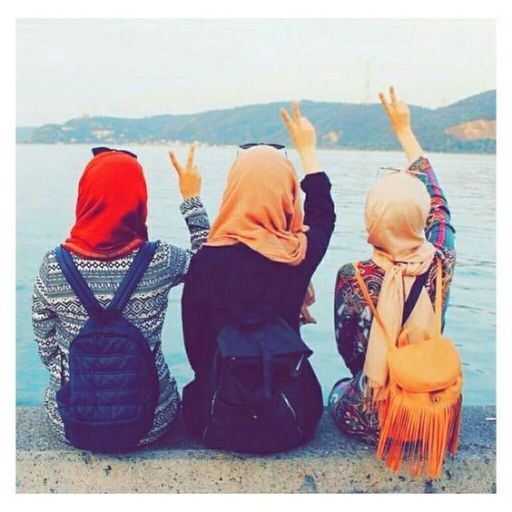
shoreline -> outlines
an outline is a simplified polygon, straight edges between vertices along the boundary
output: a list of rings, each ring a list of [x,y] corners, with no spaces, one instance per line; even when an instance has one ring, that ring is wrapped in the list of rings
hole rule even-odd
[[[109,142],[94,141],[90,142],[55,142],[51,143],[33,142],[15,142],[15,146],[84,146],[89,147],[104,144],[120,145],[124,147],[131,146],[165,147],[170,146],[185,147],[194,142],[196,142],[198,148],[204,147],[209,148],[230,148],[237,147],[237,144],[211,144],[198,141],[193,141],[188,142],[180,141],[138,142]],[[318,144],[317,149],[321,151],[332,151],[370,153],[387,153],[402,152],[400,148],[392,149],[367,149],[343,147],[322,146]],[[425,150],[426,153],[432,154],[478,156],[497,156],[497,151],[481,152],[467,152],[462,151],[458,152],[448,151],[435,151]],[[294,150],[290,146],[286,150]]]

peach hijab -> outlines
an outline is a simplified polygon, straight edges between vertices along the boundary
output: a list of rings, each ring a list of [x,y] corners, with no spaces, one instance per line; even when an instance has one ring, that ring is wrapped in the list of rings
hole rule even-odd
[[[378,400],[379,390],[386,386],[388,377],[387,355],[390,340],[397,340],[401,330],[404,301],[411,288],[416,276],[424,273],[429,269],[435,254],[435,247],[425,238],[425,227],[430,208],[430,198],[425,186],[418,178],[408,173],[398,172],[379,180],[368,194],[365,209],[365,221],[369,242],[373,247],[372,260],[385,270],[384,277],[378,300],[377,311],[383,322],[383,326],[377,321],[372,321],[364,368],[370,387],[374,388],[375,396]],[[426,334],[434,331],[434,312],[427,290],[423,288],[415,307],[405,326],[412,328],[409,343],[415,343],[414,333]]]
[[[299,182],[292,163],[276,149],[269,146],[259,145],[246,150],[238,156],[229,172],[227,183],[219,213],[211,229],[206,246],[224,246],[242,243],[271,260],[294,266],[298,265],[306,258],[307,240],[305,233],[309,228],[303,224],[303,215]]]

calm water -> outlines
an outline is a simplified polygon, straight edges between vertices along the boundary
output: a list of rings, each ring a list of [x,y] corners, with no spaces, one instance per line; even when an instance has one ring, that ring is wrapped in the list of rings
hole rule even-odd
[[[457,233],[458,260],[448,313],[446,333],[459,345],[464,363],[465,381],[464,398],[466,404],[495,404],[495,156],[489,155],[430,154],[430,157],[450,204]],[[78,179],[90,154],[89,146],[41,145],[18,145],[17,153],[17,402],[20,406],[41,404],[43,390],[47,382],[47,373],[38,357],[36,345],[33,340],[30,316],[32,285],[42,259],[48,249],[56,246],[66,237],[73,222]],[[337,270],[344,263],[367,257],[370,252],[364,236],[363,207],[366,191],[374,183],[378,166],[404,166],[402,153],[341,151],[320,151],[320,162],[331,178],[338,219],[329,250],[314,276],[317,300],[311,311],[319,323],[303,328],[303,336],[314,352],[312,363],[317,372],[326,398],[334,381],[349,374],[336,350],[333,331],[333,288]],[[180,246],[188,244],[187,230],[177,208],[180,202],[175,174],[168,164],[167,147],[132,146],[145,169],[149,191],[149,231],[151,239],[163,239]],[[203,198],[211,219],[216,215],[228,169],[237,152],[234,146],[197,149],[197,162],[203,173]],[[171,289],[169,308],[163,332],[163,346],[168,363],[181,388],[190,380],[191,374],[184,351],[179,310],[182,287]],[[297,163],[294,153],[289,150],[289,157]],[[177,152],[183,157],[186,149]]]

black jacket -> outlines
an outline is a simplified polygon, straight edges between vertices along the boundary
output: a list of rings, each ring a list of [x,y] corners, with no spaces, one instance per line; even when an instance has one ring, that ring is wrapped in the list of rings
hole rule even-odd
[[[277,312],[294,330],[299,331],[299,313],[308,285],[315,270],[326,252],[335,224],[335,213],[330,191],[330,181],[324,172],[307,175],[302,181],[301,186],[306,195],[304,205],[304,224],[310,227],[306,233],[307,247],[305,260],[297,267],[271,261],[243,244],[219,247],[204,246],[193,258],[186,278],[182,299],[182,311],[185,346],[189,361],[198,380],[209,370],[216,347],[216,337],[220,330],[227,322],[252,315],[266,308]],[[321,391],[316,377],[308,364],[314,396],[321,398]],[[192,407],[184,395],[184,409]]]

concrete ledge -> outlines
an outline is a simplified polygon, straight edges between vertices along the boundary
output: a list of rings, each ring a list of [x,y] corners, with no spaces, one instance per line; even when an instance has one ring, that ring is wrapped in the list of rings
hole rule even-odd
[[[375,460],[372,447],[342,436],[328,415],[324,415],[314,438],[309,444],[283,454],[257,457],[207,450],[187,436],[180,422],[176,424],[171,435],[152,448],[118,456],[96,455],[86,451],[77,450],[55,439],[42,408],[17,407],[17,493],[276,493],[496,493],[495,470],[496,455],[495,444],[495,407],[474,406],[464,408],[459,452],[455,457],[446,459],[443,478],[436,481],[413,479],[406,475],[396,475],[388,471],[381,462]]]

